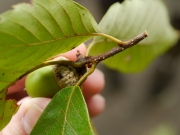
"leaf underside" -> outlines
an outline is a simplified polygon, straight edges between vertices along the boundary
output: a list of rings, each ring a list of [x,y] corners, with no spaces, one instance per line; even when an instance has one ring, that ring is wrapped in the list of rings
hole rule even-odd
[[[8,11],[0,15],[0,79],[0,90],[20,77],[24,73],[36,66],[42,63],[46,59],[63,52],[70,50],[85,41],[92,37],[94,33],[98,33],[99,29],[97,24],[91,14],[85,8],[71,0],[33,0],[33,3],[29,4],[25,3],[17,5],[15,5],[13,10]]]
[[[34,128],[31,133],[31,135],[51,135],[49,134],[56,135],[93,135],[93,130],[90,123],[87,107],[81,91],[79,87],[75,86],[73,87],[69,87],[65,88],[57,93],[53,98],[46,108],[43,113],[40,117]]]
[[[169,22],[169,18],[167,10],[162,0],[125,0],[122,4],[116,3],[112,5],[103,18],[100,23],[99,26],[104,33],[108,34],[117,38],[125,41],[131,39],[141,33],[145,30],[148,32],[149,36],[144,40],[138,44],[138,45],[124,51],[115,56],[104,61],[102,63],[109,67],[118,70],[122,72],[138,72],[146,68],[155,58],[163,53],[171,47],[177,42],[178,38],[178,34],[172,27]],[[95,37],[93,43],[90,47],[90,55],[96,55],[107,51],[116,46],[117,44],[108,40],[103,37]]]

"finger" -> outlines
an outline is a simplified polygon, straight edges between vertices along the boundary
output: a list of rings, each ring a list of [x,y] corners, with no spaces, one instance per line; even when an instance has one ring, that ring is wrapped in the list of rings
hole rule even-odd
[[[79,52],[83,55],[81,56],[85,56],[86,54],[86,48],[85,44],[82,44],[72,50],[67,52],[63,54],[60,55],[63,56],[70,60],[74,61],[77,60],[76,53],[77,55],[77,51],[81,51]]]
[[[92,97],[86,99],[86,101],[89,113],[91,117],[97,116],[99,114],[104,110],[105,106],[105,101],[104,97],[100,96],[102,95],[97,94]]]
[[[12,99],[18,101],[25,97],[29,96],[28,95],[26,91],[27,90],[23,90],[19,91],[15,92],[16,93],[7,94],[6,99],[9,100],[7,99]]]
[[[44,109],[47,105],[49,103],[50,99],[46,98],[28,98],[30,97],[26,98],[21,101],[22,103],[18,111],[12,118],[10,122],[0,133],[2,135],[21,135],[30,134],[31,131],[41,114]]]
[[[104,74],[99,70],[97,69],[89,76],[88,77],[84,83],[83,86],[83,93],[85,98],[90,97],[96,94],[101,92],[104,87],[105,83]]]
[[[25,83],[25,77],[22,78],[22,79],[18,81],[13,85],[10,87],[9,86],[8,93],[9,94],[10,94],[23,90],[25,86],[24,81]]]
[[[76,60],[76,58],[77,60],[76,55],[78,49],[82,55],[85,56],[86,51],[86,47],[85,44],[82,44],[72,50],[67,52],[63,54],[60,55],[63,56],[71,60]],[[8,90],[8,94],[10,94],[23,90],[25,87],[24,83],[25,81],[25,76],[24,78],[18,81],[18,83],[17,81],[15,85],[11,86]]]
[[[21,135],[30,134],[31,131],[41,114],[47,105],[50,101],[50,99],[46,98],[32,98],[28,97],[18,102],[21,103],[20,109],[18,111],[12,118],[10,122],[0,133],[2,135],[12,135],[10,134],[17,135]],[[105,106],[105,101],[103,97],[99,95],[96,95],[92,97],[87,99],[86,100],[87,104],[90,115],[92,117],[97,115],[103,111]]]

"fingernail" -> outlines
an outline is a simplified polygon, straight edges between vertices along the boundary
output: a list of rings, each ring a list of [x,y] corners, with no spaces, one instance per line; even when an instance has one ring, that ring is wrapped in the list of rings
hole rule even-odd
[[[29,134],[30,134],[30,133],[32,130],[38,119],[42,113],[43,110],[37,105],[35,104],[33,104],[26,112],[23,118],[23,125],[26,133]]]

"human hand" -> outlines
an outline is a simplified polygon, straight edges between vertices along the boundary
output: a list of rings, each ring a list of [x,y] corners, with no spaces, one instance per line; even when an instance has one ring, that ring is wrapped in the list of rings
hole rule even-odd
[[[25,78],[23,78],[23,79],[19,81],[13,86],[9,88],[8,93],[8,94],[17,93],[24,93],[17,96],[22,95],[21,100],[17,103],[21,105],[18,111],[12,118],[10,122],[0,133],[0,135],[23,135],[30,134],[31,131],[38,119],[41,114],[51,99],[47,98],[40,98],[22,97],[26,95],[24,91],[23,92]],[[90,116],[92,117],[97,115],[103,111],[105,106],[105,101],[103,97],[99,94],[103,88],[104,86],[104,76],[102,72],[96,69],[93,74],[90,75],[84,83],[83,88],[83,94],[85,98],[89,112]],[[86,52],[86,48],[84,44],[83,44],[72,50],[62,55],[71,60],[76,60],[76,54],[77,50],[79,50],[83,56]],[[98,86],[97,84],[96,82],[98,82]]]

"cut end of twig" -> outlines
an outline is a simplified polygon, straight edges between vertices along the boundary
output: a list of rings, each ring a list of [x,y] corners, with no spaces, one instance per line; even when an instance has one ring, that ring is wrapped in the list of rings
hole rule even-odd
[[[123,42],[124,43],[119,45],[119,46],[124,48],[128,48],[136,44],[137,44],[148,36],[148,34],[145,30],[144,32],[140,34],[134,38],[130,40]]]
[[[147,31],[144,31],[144,32],[145,37],[149,36],[148,35]]]

